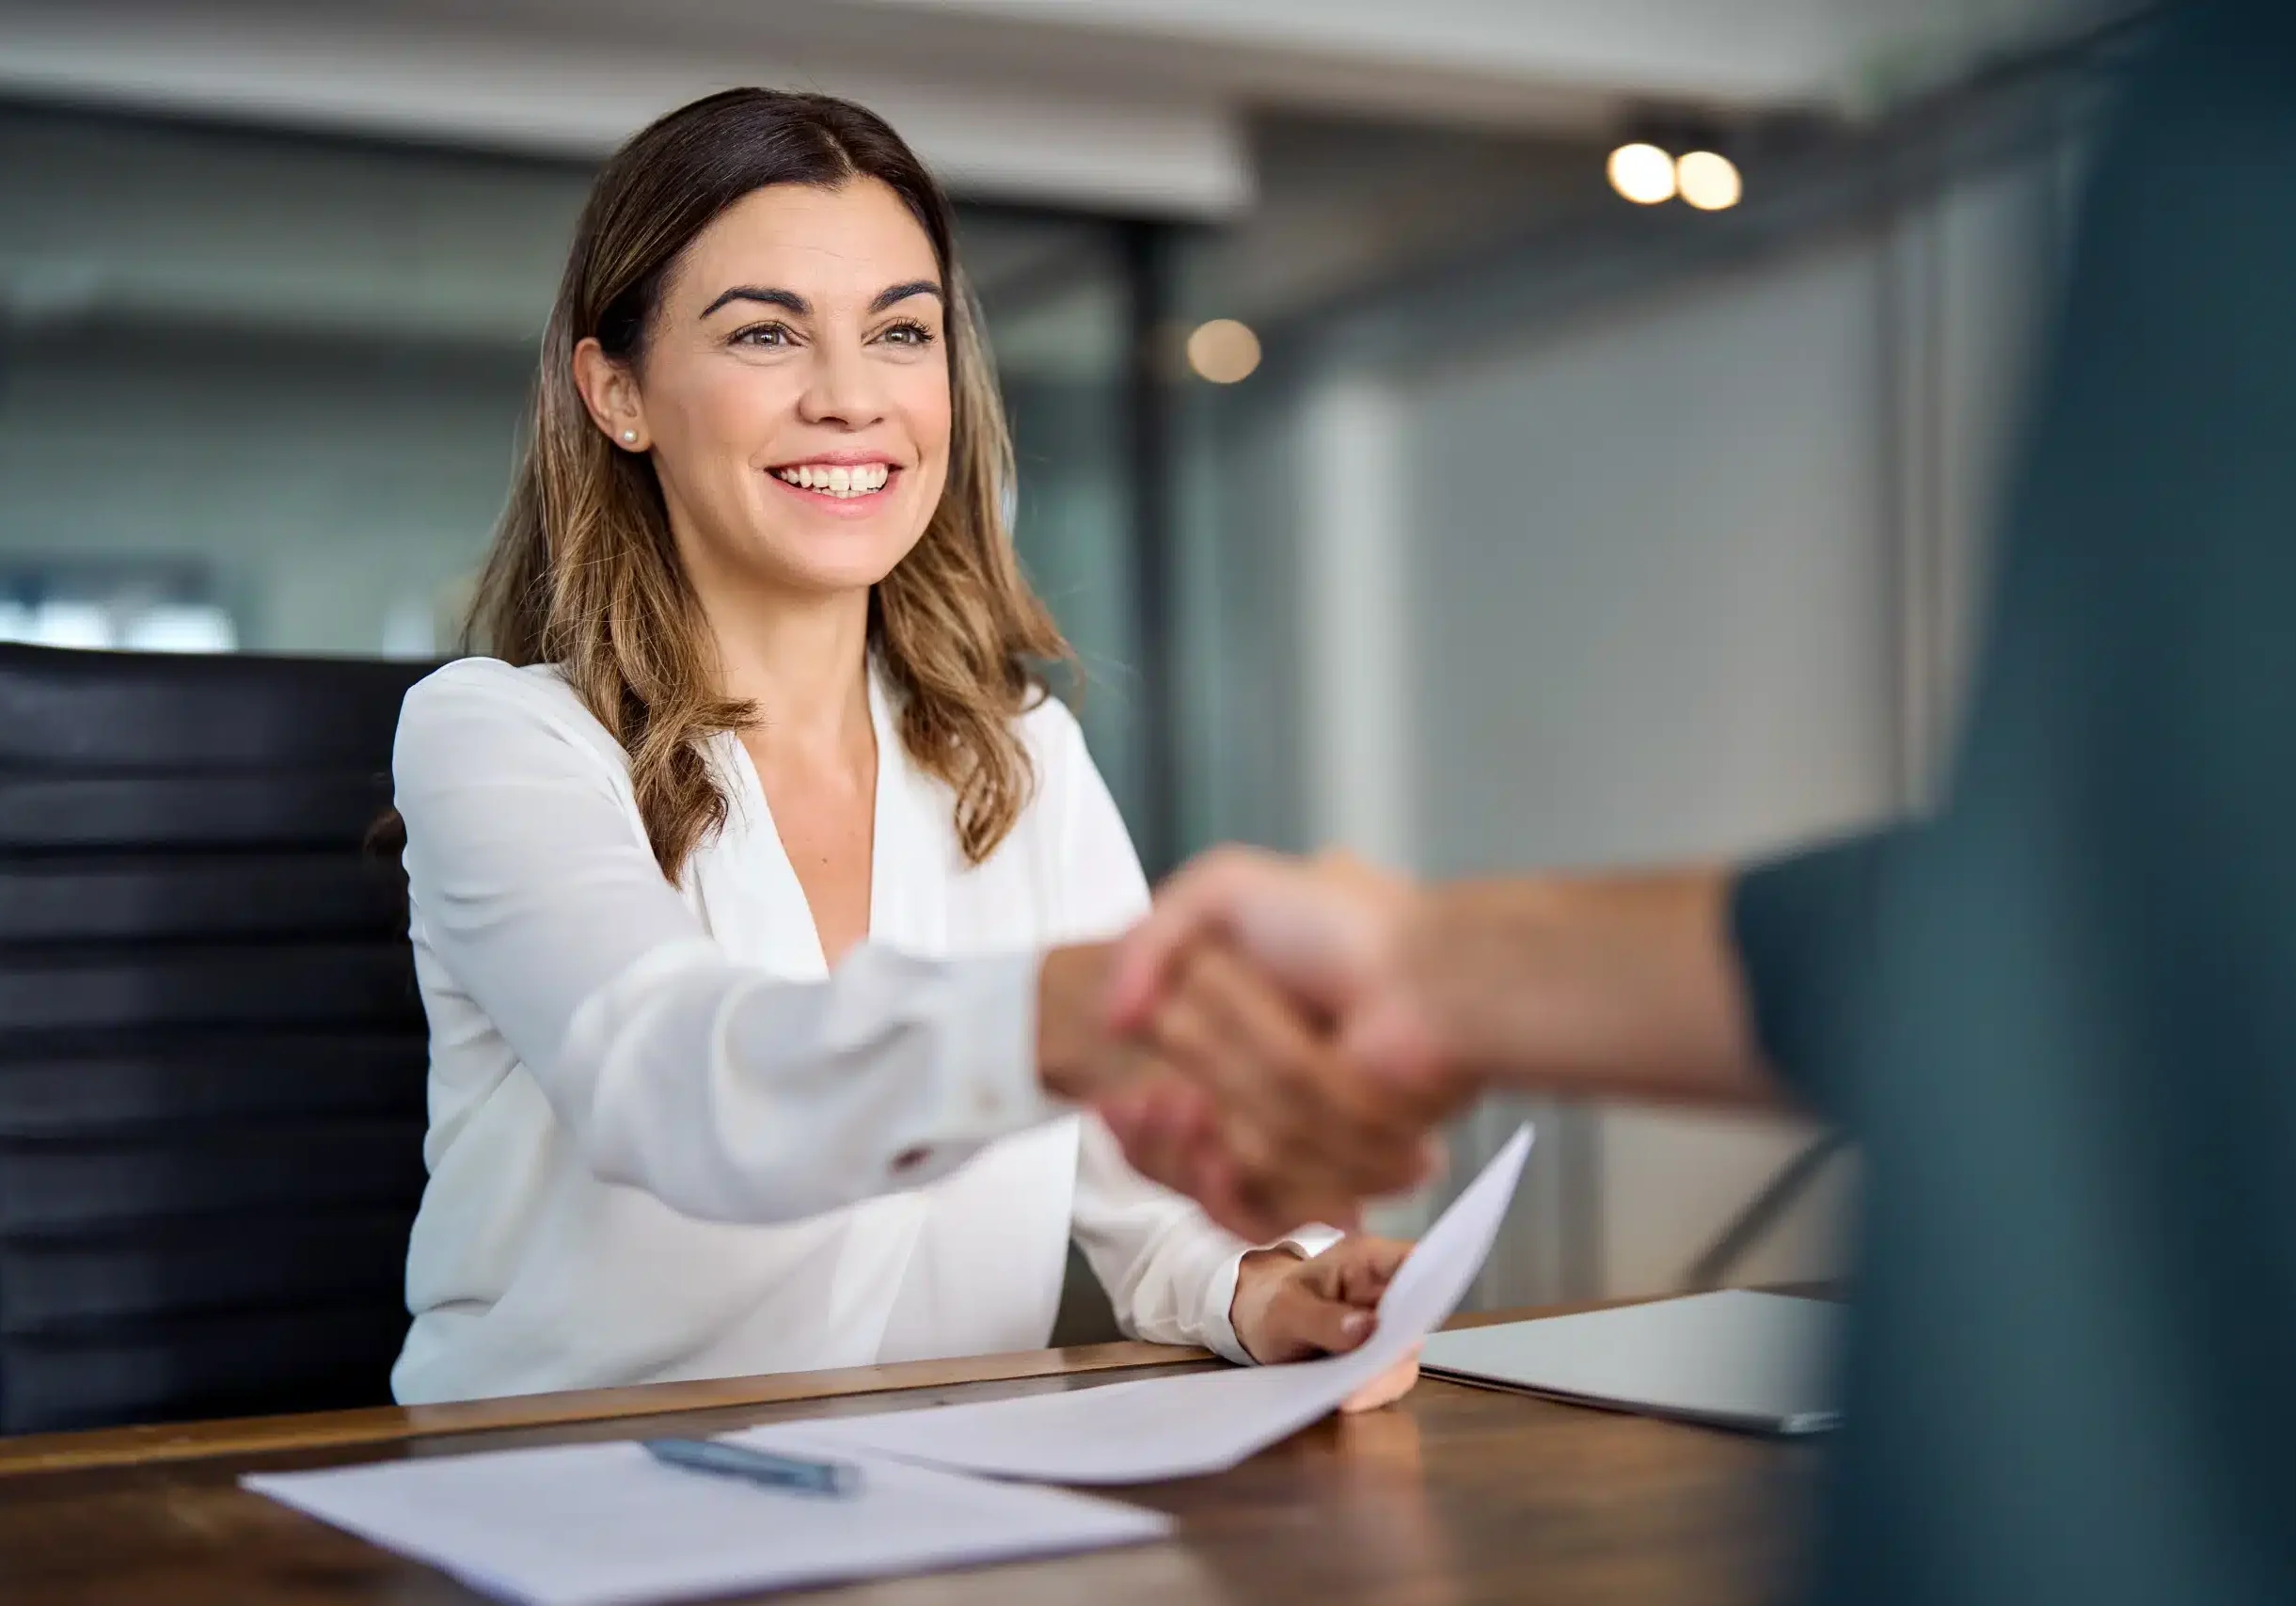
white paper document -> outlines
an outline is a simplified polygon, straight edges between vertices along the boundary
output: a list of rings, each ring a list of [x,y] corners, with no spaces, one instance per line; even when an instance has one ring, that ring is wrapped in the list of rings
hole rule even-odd
[[[1336,1409],[1355,1390],[1399,1361],[1452,1312],[1481,1268],[1506,1213],[1532,1139],[1526,1124],[1433,1225],[1404,1263],[1382,1299],[1376,1333],[1357,1351],[1311,1362],[1191,1375],[928,1409],[798,1423],[769,1430],[796,1435],[826,1453],[887,1455],[998,1477],[1071,1484],[1123,1485],[1186,1477],[1225,1470]]]
[[[633,1441],[421,1458],[302,1473],[250,1475],[244,1486],[388,1549],[438,1566],[487,1595],[537,1606],[628,1606],[880,1577],[1155,1540],[1170,1533],[1170,1519],[1104,1500],[952,1474],[905,1463],[864,1461],[865,1487],[851,1500],[811,1497],[662,1465]],[[761,1447],[806,1453],[769,1428],[744,1437]]]

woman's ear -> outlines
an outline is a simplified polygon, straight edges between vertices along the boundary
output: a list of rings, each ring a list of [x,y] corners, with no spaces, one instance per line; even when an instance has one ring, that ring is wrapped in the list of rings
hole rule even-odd
[[[626,366],[607,356],[596,338],[586,338],[576,346],[573,356],[573,379],[595,425],[619,447],[637,453],[648,451],[652,443],[639,390]]]

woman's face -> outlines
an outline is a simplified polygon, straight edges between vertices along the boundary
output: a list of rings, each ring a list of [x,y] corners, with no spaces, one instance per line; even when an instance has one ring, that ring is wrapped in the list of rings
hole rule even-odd
[[[783,184],[755,191],[721,214],[691,243],[669,277],[635,372],[611,364],[591,341],[577,352],[577,376],[595,420],[619,448],[651,453],[684,559],[697,588],[757,586],[819,593],[866,588],[889,574],[922,535],[946,482],[952,425],[944,285],[927,236],[892,188],[866,177],[833,190]]]

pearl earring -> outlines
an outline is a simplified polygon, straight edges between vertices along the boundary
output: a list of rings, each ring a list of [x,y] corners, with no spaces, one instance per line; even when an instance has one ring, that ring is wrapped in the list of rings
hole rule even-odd
[[[638,432],[634,429],[625,429],[622,433],[622,439],[626,443],[634,444],[638,438]]]

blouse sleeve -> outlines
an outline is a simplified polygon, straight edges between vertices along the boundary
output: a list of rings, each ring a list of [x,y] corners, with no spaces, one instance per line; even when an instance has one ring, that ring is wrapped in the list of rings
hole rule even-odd
[[[392,761],[414,917],[430,951],[507,1040],[596,1176],[646,1190],[693,1217],[754,1224],[796,1219],[944,1175],[994,1138],[1054,1114],[1035,1076],[1036,954],[928,962],[864,944],[824,982],[790,982],[729,958],[666,879],[632,821],[625,774],[601,750],[602,735],[554,710],[520,670],[471,660],[421,682],[406,697]]]

